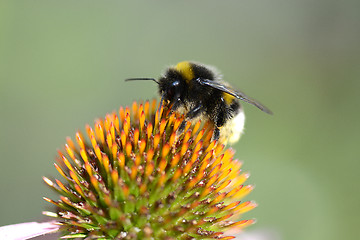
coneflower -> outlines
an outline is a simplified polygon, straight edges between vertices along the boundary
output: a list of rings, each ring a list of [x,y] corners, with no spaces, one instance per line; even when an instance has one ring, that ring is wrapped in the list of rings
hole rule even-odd
[[[60,195],[60,200],[55,201],[45,197],[46,201],[55,205],[55,210],[44,214],[55,218],[60,227],[62,238],[109,239],[230,239],[234,238],[223,233],[228,229],[241,229],[253,223],[255,220],[239,220],[240,215],[256,207],[255,203],[251,201],[240,202],[254,187],[250,185],[243,185],[250,174],[241,172],[241,162],[232,158],[235,152],[231,149],[226,149],[223,144],[211,140],[212,134],[212,125],[208,122],[187,123],[184,130],[178,129],[184,119],[182,115],[171,113],[165,108],[158,109],[158,105],[155,100],[151,102],[138,103],[134,102],[131,108],[120,108],[119,113],[113,113],[95,122],[94,127],[86,126],[86,137],[80,132],[76,132],[76,144],[68,137],[64,152],[59,152],[59,158],[55,166],[63,179],[53,181],[45,177],[44,181]]]

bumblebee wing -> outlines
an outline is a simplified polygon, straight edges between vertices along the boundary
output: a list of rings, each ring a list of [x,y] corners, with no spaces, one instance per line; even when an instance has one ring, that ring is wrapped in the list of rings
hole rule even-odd
[[[271,110],[270,110],[266,107],[257,101],[249,97],[245,94],[239,91],[238,91],[226,86],[223,84],[222,83],[211,80],[198,78],[197,81],[199,81],[200,84],[209,86],[231,95],[241,100],[251,104],[255,106],[261,110],[269,114],[272,114]]]

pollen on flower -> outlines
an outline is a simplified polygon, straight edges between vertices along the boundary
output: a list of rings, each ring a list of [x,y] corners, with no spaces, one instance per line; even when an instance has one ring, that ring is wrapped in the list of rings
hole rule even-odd
[[[44,182],[61,195],[57,201],[44,197],[44,200],[56,206],[55,212],[43,211],[45,215],[56,218],[63,232],[62,238],[111,239],[232,239],[232,236],[226,236],[223,232],[230,228],[242,229],[255,221],[253,220],[239,220],[241,214],[249,211],[256,207],[256,203],[251,201],[239,201],[253,190],[253,185],[243,185],[250,174],[241,172],[242,163],[234,159],[234,151],[226,148],[221,142],[212,141],[213,127],[210,122],[197,121],[196,123],[187,122],[181,131],[180,126],[184,119],[184,115],[172,113],[168,108],[160,107],[156,100],[142,103],[134,102],[131,107],[121,107],[117,113],[107,114],[104,119],[96,120],[94,126],[85,125],[86,138],[80,131],[75,134],[76,145],[71,139],[67,138],[64,151],[60,152],[55,166],[63,179],[50,180],[44,176]]]

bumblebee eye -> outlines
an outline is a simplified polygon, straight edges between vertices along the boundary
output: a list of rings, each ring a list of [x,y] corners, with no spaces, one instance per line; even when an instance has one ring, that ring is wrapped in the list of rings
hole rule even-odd
[[[165,98],[168,100],[172,101],[174,98],[175,94],[179,91],[180,83],[179,81],[175,81],[171,83],[168,87],[165,92]]]

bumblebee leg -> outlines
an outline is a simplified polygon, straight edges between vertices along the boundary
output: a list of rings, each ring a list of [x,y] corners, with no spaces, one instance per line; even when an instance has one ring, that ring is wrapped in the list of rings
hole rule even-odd
[[[220,135],[220,129],[219,128],[215,126],[212,138],[212,140],[216,140],[217,141],[219,139]]]
[[[186,124],[186,120],[183,120],[181,124],[178,129],[178,130],[180,133],[184,131]]]
[[[160,117],[160,112],[163,106],[164,96],[163,94],[161,97],[161,98],[159,107],[157,111],[158,113],[158,120],[160,120],[161,116]]]
[[[190,119],[194,118],[199,115],[202,112],[203,108],[202,110],[202,106],[203,105],[199,104],[193,108],[191,110],[190,109],[186,115],[186,119]]]
[[[182,100],[180,98],[176,98],[173,102],[174,102],[170,110],[172,112],[176,110],[180,105],[181,103],[182,105]]]
[[[190,119],[192,119],[199,115],[202,111],[203,109],[202,110],[202,106],[203,105],[199,104],[197,106],[193,108],[186,114],[185,118],[182,122],[179,128],[179,131],[183,131],[186,125],[186,122]]]
[[[224,126],[228,117],[228,113],[227,112],[223,110],[224,111],[218,111],[217,114],[214,124],[214,129],[213,133],[212,140],[219,140],[220,136],[220,128]]]

